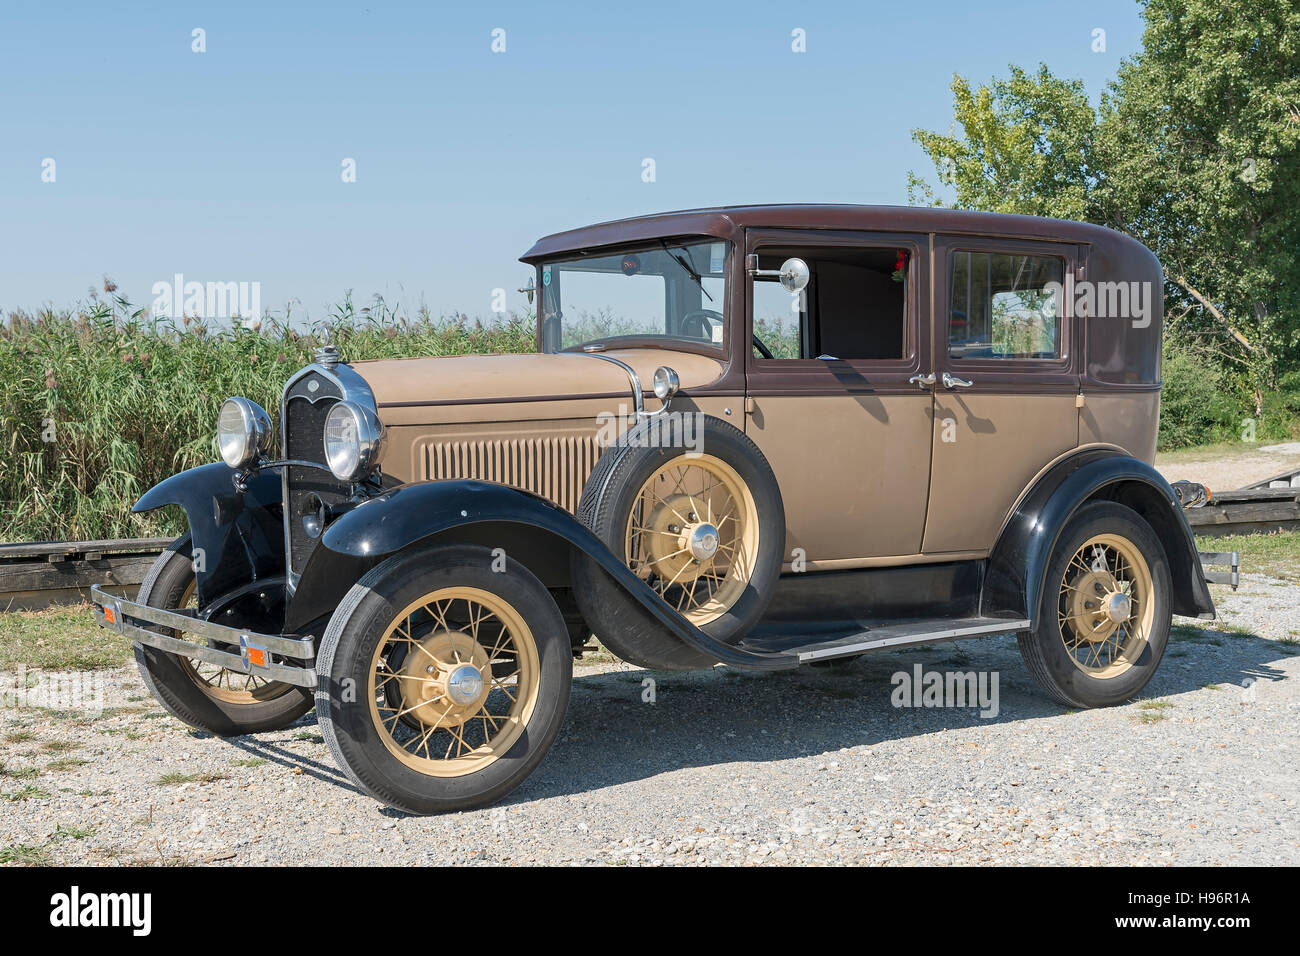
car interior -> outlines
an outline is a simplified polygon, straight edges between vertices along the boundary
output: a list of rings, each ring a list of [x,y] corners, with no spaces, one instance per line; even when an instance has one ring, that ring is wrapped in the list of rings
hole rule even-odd
[[[787,258],[800,258],[808,264],[812,278],[803,294],[786,292],[776,276],[754,276],[754,301],[755,336],[775,359],[897,360],[908,356],[906,276],[909,260],[905,251],[890,247],[791,247],[766,247],[758,251],[760,271],[778,270]],[[763,358],[769,357],[755,343],[756,353]]]

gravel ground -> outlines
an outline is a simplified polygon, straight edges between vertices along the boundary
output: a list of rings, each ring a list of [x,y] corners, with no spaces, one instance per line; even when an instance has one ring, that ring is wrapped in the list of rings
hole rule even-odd
[[[354,790],[332,763],[310,714],[288,731],[225,741],[190,731],[158,709],[131,668],[101,672],[108,706],[100,716],[28,707],[1,709],[0,861],[60,863],[377,864],[524,863],[641,865],[817,863],[838,864],[1300,864],[1300,747],[1295,725],[1300,714],[1300,597],[1296,589],[1249,576],[1240,593],[1218,592],[1225,631],[1179,623],[1160,671],[1139,702],[1099,711],[1069,712],[1048,701],[1033,685],[1009,637],[870,656],[841,672],[818,668],[762,677],[726,671],[661,676],[615,663],[580,666],[566,725],[550,756],[523,786],[495,808],[434,818],[411,817],[386,809]],[[1000,712],[986,720],[974,709],[908,709],[891,707],[891,675],[919,664],[930,670],[997,672]],[[642,701],[646,676],[655,679],[655,702]]]

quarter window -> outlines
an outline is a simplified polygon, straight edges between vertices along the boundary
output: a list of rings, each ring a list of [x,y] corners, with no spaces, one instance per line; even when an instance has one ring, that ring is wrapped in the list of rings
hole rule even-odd
[[[967,251],[954,251],[949,255],[950,293],[948,352],[951,359],[1054,359],[1062,356],[1061,319],[1061,294],[1064,272],[1064,260],[1055,257]]]

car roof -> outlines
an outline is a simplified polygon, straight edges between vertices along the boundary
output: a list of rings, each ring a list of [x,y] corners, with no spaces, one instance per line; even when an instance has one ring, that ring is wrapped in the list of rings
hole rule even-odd
[[[527,263],[565,253],[674,236],[714,236],[733,240],[743,229],[753,227],[961,234],[1107,244],[1126,241],[1142,249],[1140,243],[1109,228],[1062,219],[929,207],[839,204],[772,204],[711,207],[673,211],[598,223],[541,237],[520,259]]]

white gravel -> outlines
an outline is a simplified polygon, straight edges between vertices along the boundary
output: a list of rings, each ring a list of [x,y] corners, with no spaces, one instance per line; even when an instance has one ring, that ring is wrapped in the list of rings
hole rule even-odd
[[[98,717],[26,707],[0,709],[4,770],[0,785],[0,854],[59,863],[380,864],[516,863],[631,864],[969,864],[978,863],[1295,864],[1300,862],[1300,680],[1300,598],[1296,588],[1249,577],[1241,593],[1217,592],[1227,632],[1180,623],[1159,672],[1139,702],[1101,711],[1069,712],[1050,702],[1031,681],[1010,637],[870,656],[842,673],[818,668],[761,677],[728,671],[660,676],[618,664],[580,666],[566,725],[550,756],[522,787],[495,808],[434,818],[409,817],[383,808],[352,788],[332,763],[310,714],[288,731],[228,740],[195,734],[160,711],[131,668],[104,672],[110,708]],[[891,675],[919,663],[929,670],[998,672],[1001,712],[983,720],[974,709],[902,709],[891,706]],[[646,676],[656,679],[656,702],[642,702]],[[191,783],[160,783],[163,774],[196,775]]]

